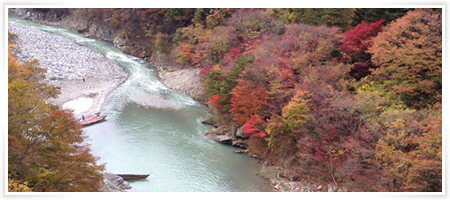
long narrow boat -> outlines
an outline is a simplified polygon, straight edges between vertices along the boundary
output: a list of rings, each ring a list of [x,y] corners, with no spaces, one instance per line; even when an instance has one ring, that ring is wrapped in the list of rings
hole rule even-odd
[[[86,126],[90,125],[103,121],[106,117],[107,115],[100,116],[99,114],[95,114],[97,115],[86,116],[84,120],[80,120],[78,123],[83,126]]]
[[[134,180],[145,179],[149,176],[151,175],[149,174],[116,174],[121,177],[125,180]]]

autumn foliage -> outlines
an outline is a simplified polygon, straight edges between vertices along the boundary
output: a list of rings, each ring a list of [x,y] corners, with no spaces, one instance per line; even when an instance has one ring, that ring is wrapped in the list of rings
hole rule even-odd
[[[428,191],[442,191],[442,9],[414,8],[342,8],[206,9],[202,8],[192,9],[152,8],[148,9],[85,9],[89,16],[117,29],[142,31],[126,32],[127,37],[148,45],[148,50],[169,55],[180,64],[199,68],[205,94],[204,100],[218,120],[216,125],[224,129],[239,127],[248,135],[248,152],[256,153],[267,162],[280,166],[322,184],[330,183],[356,191]],[[20,97],[17,101],[40,102]]]
[[[231,92],[232,96],[230,113],[231,113],[235,116],[234,120],[241,125],[245,123],[249,120],[256,115],[257,116],[262,115],[263,110],[266,110],[265,106],[267,105],[267,99],[269,95],[267,89],[264,87],[245,80],[241,80]]]
[[[367,22],[363,21],[353,29],[345,32],[345,34],[342,45],[341,44],[340,49],[345,55],[344,59],[349,57],[353,62],[358,61],[365,61],[370,59],[370,55],[366,52],[368,48],[372,46],[372,40],[377,34],[377,33],[381,31],[384,19],[379,20],[379,21],[369,24]]]
[[[243,126],[242,125],[244,134],[248,134],[255,137],[261,137],[263,138],[267,136],[266,131],[265,133],[264,127],[266,126],[266,122],[264,120],[260,115],[256,114],[251,116],[250,116],[249,120],[247,120]]]
[[[367,51],[372,54],[372,62],[376,65],[381,67],[374,71],[374,76],[379,81],[393,81],[392,86],[385,89],[401,96],[402,100],[410,106],[419,107],[423,107],[427,104],[438,102],[442,94],[442,28],[442,13],[438,11],[433,11],[430,9],[416,9],[418,10],[408,12],[406,16],[387,26],[386,30],[373,40],[373,46]]]
[[[280,15],[270,10],[266,11],[272,16],[281,17],[293,24],[286,27],[282,34],[268,31],[267,27],[257,29],[259,24],[249,24],[244,20],[252,18],[243,12],[231,16],[232,26],[242,38],[241,43],[227,52],[213,71],[209,66],[205,68],[205,87],[211,88],[210,83],[216,83],[214,88],[221,88],[220,98],[230,98],[231,109],[222,110],[220,115],[230,123],[242,126],[243,132],[254,138],[265,138],[267,147],[264,151],[259,146],[248,145],[251,152],[253,147],[268,161],[295,171],[301,171],[319,182],[328,182],[351,188],[355,191],[442,191],[442,143],[440,106],[442,65],[441,16],[440,10],[418,9],[409,12],[403,17],[386,24],[384,18],[370,23],[363,22],[345,31],[336,27],[314,26],[295,23],[304,11],[291,10]],[[254,56],[254,60],[236,71],[230,64],[237,62],[240,53]],[[212,96],[210,100],[214,109],[219,96]],[[246,31],[238,26],[249,27]]]
[[[21,65],[9,50],[8,55],[8,176],[8,189],[11,193],[15,191],[54,192],[74,192],[99,191],[103,177],[101,173],[104,169],[103,165],[96,165],[97,158],[92,156],[88,145],[83,144],[82,132],[71,112],[66,110],[58,110],[57,106],[47,104],[46,100],[50,97],[55,97],[58,93],[55,87],[46,85],[40,81],[44,75],[45,69],[38,67],[37,61],[26,62]]]

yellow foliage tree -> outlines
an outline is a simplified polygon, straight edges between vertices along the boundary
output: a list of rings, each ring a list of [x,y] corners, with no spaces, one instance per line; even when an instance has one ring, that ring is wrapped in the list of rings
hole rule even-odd
[[[17,180],[13,180],[10,178],[8,178],[8,192],[32,192],[32,191],[28,186],[26,181],[24,182]]]

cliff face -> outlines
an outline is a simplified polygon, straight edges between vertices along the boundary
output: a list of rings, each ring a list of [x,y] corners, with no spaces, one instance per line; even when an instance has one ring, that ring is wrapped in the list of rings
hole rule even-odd
[[[23,8],[14,8],[16,9],[11,9],[8,11],[13,11],[16,15],[28,20],[35,21],[41,20],[44,19],[48,22],[50,23],[59,21],[65,16],[66,12],[65,10],[60,12],[52,12],[51,13],[49,9],[43,9]]]
[[[59,26],[76,31],[83,34],[87,37],[103,40],[114,44],[120,50],[127,54],[145,59],[151,61],[152,52],[143,47],[142,42],[132,41],[128,38],[119,30],[114,30],[110,28],[103,22],[94,22],[90,20],[88,16],[77,12],[75,9],[70,9],[56,13],[44,10],[39,10],[28,8],[15,8],[17,9],[10,9],[18,16],[36,23],[49,24],[47,25]]]

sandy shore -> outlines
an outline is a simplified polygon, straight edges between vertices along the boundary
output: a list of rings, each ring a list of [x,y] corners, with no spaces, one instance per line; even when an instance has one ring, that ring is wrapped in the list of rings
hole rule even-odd
[[[8,31],[17,34],[20,38],[16,41],[18,48],[14,53],[20,62],[34,59],[38,59],[41,67],[47,69],[46,79],[44,81],[49,84],[60,88],[61,94],[55,99],[48,99],[48,103],[56,104],[62,109],[64,104],[72,100],[84,97],[93,99],[91,107],[84,112],[73,115],[78,118],[82,115],[88,115],[100,112],[103,104],[109,94],[127,79],[128,75],[122,68],[104,56],[72,41],[59,36],[32,28],[9,22]]]

